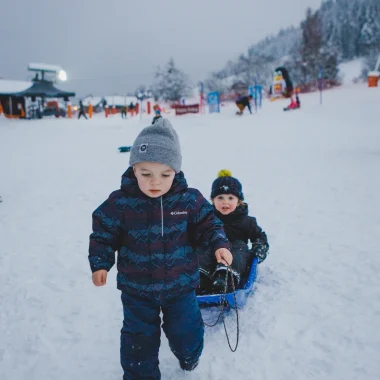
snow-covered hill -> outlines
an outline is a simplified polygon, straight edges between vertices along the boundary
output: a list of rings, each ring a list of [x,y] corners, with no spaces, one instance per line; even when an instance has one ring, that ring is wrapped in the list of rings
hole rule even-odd
[[[181,139],[185,172],[190,186],[199,188],[208,198],[212,182],[220,168],[228,168],[241,180],[251,212],[268,235],[272,253],[260,267],[254,293],[240,314],[240,345],[235,355],[229,351],[222,325],[206,331],[205,349],[199,367],[192,373],[186,374],[181,371],[163,336],[160,358],[163,379],[312,380],[375,380],[380,378],[380,244],[380,129],[379,112],[380,88],[369,89],[363,85],[352,85],[325,92],[321,106],[318,93],[301,97],[302,109],[286,113],[282,112],[285,102],[265,103],[259,113],[236,118],[233,106],[223,107],[221,114],[171,117]],[[21,121],[0,119],[0,231],[0,380],[83,380],[121,380],[119,360],[119,334],[122,322],[122,308],[115,282],[116,271],[112,269],[107,286],[100,288],[93,287],[87,258],[88,236],[91,230],[91,212],[120,184],[120,177],[128,165],[129,154],[119,154],[117,146],[131,144],[141,128],[150,122],[150,118],[122,120],[119,115],[106,119]],[[232,314],[226,321],[233,339],[234,319]]]

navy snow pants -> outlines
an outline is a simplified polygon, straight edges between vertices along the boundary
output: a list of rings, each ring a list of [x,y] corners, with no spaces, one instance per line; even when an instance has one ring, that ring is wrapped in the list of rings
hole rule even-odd
[[[123,380],[157,380],[161,379],[158,356],[160,344],[161,326],[160,310],[163,314],[163,323],[162,327],[169,342],[170,348],[180,362],[193,363],[198,361],[203,349],[204,326],[195,292],[193,291],[162,301],[151,298],[142,298],[131,295],[123,291],[121,297],[123,303],[124,319],[121,334],[121,346],[120,350],[121,364],[124,371]]]

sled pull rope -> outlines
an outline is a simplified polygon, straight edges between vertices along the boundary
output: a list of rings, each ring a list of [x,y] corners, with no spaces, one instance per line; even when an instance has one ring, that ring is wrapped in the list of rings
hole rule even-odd
[[[221,297],[220,308],[219,314],[217,319],[215,323],[209,325],[205,321],[204,324],[208,327],[214,327],[219,321],[221,317],[222,320],[227,340],[229,347],[232,352],[236,352],[238,347],[239,339],[239,317],[236,297],[236,293],[235,284],[233,279],[233,275],[229,265],[227,265],[228,270],[226,272],[225,285],[224,292]],[[232,348],[227,330],[225,322],[224,314],[225,308],[225,296],[227,292],[228,276],[230,272],[233,291],[234,297],[235,307],[231,307],[235,309],[236,317],[236,344],[234,348]]]

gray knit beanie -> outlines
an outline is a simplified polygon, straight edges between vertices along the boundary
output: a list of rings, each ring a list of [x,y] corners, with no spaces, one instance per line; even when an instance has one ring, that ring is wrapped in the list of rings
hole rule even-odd
[[[154,124],[143,129],[137,137],[131,149],[129,165],[132,166],[137,163],[142,162],[154,162],[167,165],[174,169],[177,174],[181,169],[182,159],[181,150],[178,136],[168,119],[159,118]]]

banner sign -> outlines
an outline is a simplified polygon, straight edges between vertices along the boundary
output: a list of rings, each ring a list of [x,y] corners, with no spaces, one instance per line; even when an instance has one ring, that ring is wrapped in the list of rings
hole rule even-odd
[[[255,104],[256,109],[258,107],[260,107],[261,109],[262,103],[262,86],[260,85],[256,85],[254,86],[249,86],[248,93],[248,94],[252,96]]]
[[[181,115],[191,113],[199,113],[199,104],[194,104],[192,105],[176,105],[175,108],[175,114],[177,115]]]
[[[220,113],[220,108],[219,93],[217,92],[210,92],[207,97],[209,109],[209,113]]]

